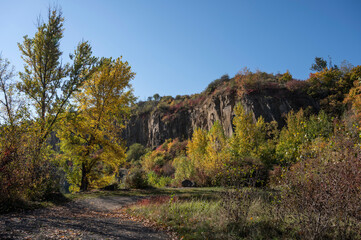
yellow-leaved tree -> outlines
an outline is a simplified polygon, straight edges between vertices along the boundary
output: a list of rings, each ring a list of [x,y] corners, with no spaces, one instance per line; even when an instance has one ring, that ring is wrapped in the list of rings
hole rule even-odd
[[[200,128],[199,128],[194,131],[194,132],[191,140],[188,141],[187,148],[187,155],[189,158],[192,166],[194,167],[196,174],[194,177],[196,181],[200,184],[204,184],[206,181],[206,174],[204,170],[204,166],[207,159],[206,158],[206,150],[208,142],[207,137],[207,131]]]
[[[75,96],[72,106],[69,111],[62,119],[59,130],[57,134],[61,141],[61,149],[63,154],[60,156],[61,162],[68,175],[68,180],[72,185],[72,190],[75,191],[79,189],[85,192],[90,187],[102,187],[112,182],[120,164],[125,160],[125,148],[123,140],[121,138],[121,132],[125,125],[125,121],[129,116],[131,103],[135,100],[130,82],[135,76],[127,62],[123,62],[120,58],[116,59],[108,58],[103,58],[98,61],[95,67],[93,75],[82,86]]]
[[[217,120],[210,130],[207,135],[207,139],[208,143],[206,149],[206,160],[203,167],[209,178],[212,182],[212,184],[216,184],[217,178],[222,177],[224,165],[229,162],[229,157],[226,137],[224,133],[222,125]]]
[[[241,104],[238,104],[234,110],[235,116],[233,120],[233,124],[235,127],[233,137],[230,139],[231,151],[235,158],[253,157],[257,152],[258,148],[262,143],[266,141],[267,131],[266,123],[264,121],[263,117],[259,117],[256,122],[253,119],[252,113],[245,110]]]

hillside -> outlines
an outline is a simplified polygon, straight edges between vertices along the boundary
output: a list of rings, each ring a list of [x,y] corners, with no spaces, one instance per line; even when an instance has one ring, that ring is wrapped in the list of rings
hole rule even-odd
[[[146,146],[154,148],[162,144],[165,140],[170,138],[183,140],[191,138],[193,131],[197,128],[209,130],[215,121],[219,121],[223,128],[226,136],[232,135],[233,131],[232,120],[234,116],[234,108],[237,103],[241,103],[247,111],[251,111],[255,120],[262,115],[266,122],[276,121],[280,127],[284,125],[285,121],[284,116],[291,111],[297,111],[301,108],[305,109],[309,108],[313,111],[318,111],[319,108],[317,102],[306,93],[307,86],[306,82],[292,79],[280,74],[276,75],[260,72],[253,73],[249,72],[237,74],[234,78],[230,78],[226,75],[212,82],[208,86],[202,93],[198,94],[173,97],[169,96],[161,97],[157,96],[149,101],[139,102],[133,109],[133,114],[130,119],[124,134],[127,144],[139,143]]]

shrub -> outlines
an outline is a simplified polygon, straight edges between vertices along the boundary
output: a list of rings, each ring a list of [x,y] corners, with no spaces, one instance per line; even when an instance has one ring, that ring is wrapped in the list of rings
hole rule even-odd
[[[282,74],[280,78],[279,77],[279,82],[282,83],[286,83],[292,80],[292,76],[288,70],[287,69],[286,73]]]
[[[172,179],[169,177],[159,176],[154,172],[152,171],[147,174],[147,180],[149,184],[150,185],[154,187],[159,187],[157,188],[163,187],[170,186]]]
[[[256,91],[256,92],[269,88],[279,88],[280,84],[278,78],[272,74],[269,74],[264,72],[258,71],[255,73],[253,73],[247,69],[235,76],[236,80],[236,81],[242,90],[241,89],[240,95]]]
[[[209,84],[205,90],[206,93],[209,94],[213,92],[222,84],[226,82],[230,81],[229,75],[227,74],[223,75],[220,79],[217,79],[213,81]]]
[[[258,159],[248,158],[242,159],[234,159],[229,163],[224,165],[224,166],[218,175],[217,175],[219,183],[225,186],[232,186],[241,187],[245,186],[252,187],[256,187],[265,186],[268,180],[268,170],[266,166]]]
[[[282,224],[275,215],[270,201],[273,199],[273,193],[269,191],[264,191],[263,189],[247,188],[237,188],[224,191],[221,195],[221,200],[220,204],[222,212],[221,214],[226,223],[226,231],[233,237],[230,239],[289,239],[290,233],[286,233],[281,230]]]
[[[308,118],[302,108],[298,113],[290,112],[287,116],[287,126],[281,130],[279,139],[276,148],[276,153],[280,164],[286,166],[296,162],[300,159],[301,153],[302,148],[307,147],[313,141],[318,138],[323,139],[327,139],[332,133],[333,129],[333,125],[331,120],[327,114],[322,111],[317,115],[313,115]]]
[[[142,156],[147,153],[148,149],[147,149],[142,145],[138,143],[133,143],[129,148],[126,154],[127,156],[126,158],[127,162],[132,162],[139,161],[141,157]]]
[[[147,180],[145,172],[143,170],[136,168],[135,169],[131,169],[129,174],[125,179],[125,187],[128,188],[143,189],[148,187],[149,186]]]
[[[174,159],[172,164],[175,169],[174,182],[179,185],[180,185],[181,182],[186,179],[190,179],[194,180],[192,177],[194,176],[195,170],[194,166],[189,158],[183,155],[184,156],[180,156]]]
[[[300,162],[292,166],[283,179],[283,183],[287,186],[283,193],[281,206],[285,209],[287,215],[291,215],[293,222],[300,226],[300,233],[304,239],[322,239],[326,238],[341,239],[352,239],[361,234],[360,228],[361,210],[361,163],[360,159],[361,155],[360,147],[347,137],[338,135],[329,142],[321,145],[319,147],[315,146],[314,157]]]
[[[306,91],[309,85],[310,84],[306,81],[298,80],[293,80],[295,79],[288,81],[285,83],[285,87],[289,90],[293,92],[296,91]]]

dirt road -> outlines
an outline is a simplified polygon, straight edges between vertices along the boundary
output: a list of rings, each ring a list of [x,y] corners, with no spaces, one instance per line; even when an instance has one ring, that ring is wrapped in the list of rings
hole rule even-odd
[[[0,215],[0,239],[126,239],[146,239],[163,240],[171,238],[167,234],[145,226],[141,223],[129,220],[121,210],[122,207],[135,202],[139,199],[138,197],[120,196],[104,196],[92,198],[76,200],[65,205],[51,208],[39,209],[25,213],[16,213]]]

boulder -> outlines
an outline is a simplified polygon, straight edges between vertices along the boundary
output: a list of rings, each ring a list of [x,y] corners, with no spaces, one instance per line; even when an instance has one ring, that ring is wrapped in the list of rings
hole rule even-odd
[[[183,180],[181,184],[182,184],[182,187],[194,187],[195,185],[195,183],[187,179],[185,180]]]

